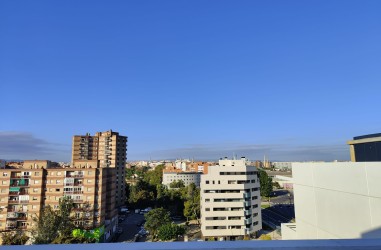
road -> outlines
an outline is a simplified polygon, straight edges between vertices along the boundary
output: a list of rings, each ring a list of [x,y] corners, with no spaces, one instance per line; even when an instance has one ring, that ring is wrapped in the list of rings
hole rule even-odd
[[[274,195],[275,196],[270,198],[270,203],[274,205],[283,204],[293,204],[293,194],[292,190],[277,190],[273,192]]]
[[[142,223],[144,219],[144,215],[137,214],[133,213],[133,214],[128,215],[124,221],[120,222],[119,223],[119,228],[123,228],[123,232],[116,240],[116,242],[134,242],[134,236],[140,231],[141,227],[137,225]],[[143,237],[139,239],[139,242],[144,242],[146,238],[144,237]]]
[[[283,223],[287,223],[291,221],[291,220],[295,218],[294,206],[293,201],[293,195],[292,191],[286,190],[277,190],[273,192],[274,197],[271,197],[270,202],[271,207],[262,210],[262,220],[267,224],[273,228],[279,227]]]

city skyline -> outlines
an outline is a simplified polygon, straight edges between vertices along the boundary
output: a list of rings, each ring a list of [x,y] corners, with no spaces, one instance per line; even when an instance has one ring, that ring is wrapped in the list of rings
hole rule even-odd
[[[264,154],[271,160],[297,161],[310,160],[350,160],[349,147],[346,142],[355,136],[381,132],[377,99],[381,86],[380,37],[381,19],[379,13],[381,2],[375,1],[264,2],[242,1],[199,1],[128,2],[118,1],[111,4],[98,1],[84,2],[66,1],[61,3],[45,1],[26,2],[22,4],[14,2],[0,2],[1,37],[0,42],[0,82],[2,123],[0,127],[0,159],[46,159],[56,161],[70,161],[72,135],[113,129],[129,137],[127,161],[174,158],[217,159],[235,154],[253,159],[263,159]]]

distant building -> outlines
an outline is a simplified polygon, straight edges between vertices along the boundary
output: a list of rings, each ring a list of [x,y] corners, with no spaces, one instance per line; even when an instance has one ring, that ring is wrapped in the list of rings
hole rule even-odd
[[[1,160],[0,158],[0,168],[5,168],[6,164],[6,161],[5,160]]]
[[[186,166],[187,162],[188,162],[190,161],[180,160],[176,160],[175,163],[175,168],[177,169],[181,169],[183,171],[187,171],[187,167]]]
[[[292,164],[292,162],[273,162],[272,164],[275,169],[284,171],[287,170],[291,170]]]
[[[377,133],[379,134],[373,134],[354,137],[353,140],[347,142],[348,145],[350,145],[350,153],[351,161],[356,162],[366,162],[381,161],[381,133]]]
[[[381,162],[330,162],[326,163],[294,163],[292,167],[294,191],[295,217],[296,223],[282,224],[282,239],[337,239],[360,238],[381,238],[381,218],[380,214],[381,208]]]
[[[166,187],[170,187],[170,184],[175,181],[183,181],[185,186],[187,186],[193,183],[197,186],[195,187],[200,187],[200,179],[201,173],[195,172],[165,172],[164,170],[163,175],[163,180],[162,184],[168,186]]]
[[[116,206],[118,207],[125,204],[125,169],[127,145],[127,137],[119,135],[120,134],[111,130],[104,132],[97,132],[94,136],[90,136],[90,134],[82,135],[76,135],[73,137],[72,158],[73,165],[74,164],[79,161],[90,160],[97,160],[101,168],[116,168],[116,188],[115,192],[116,198]]]
[[[257,168],[253,166],[246,166],[246,159],[242,158],[239,160],[231,160],[225,159],[219,161],[219,165],[209,167],[208,174],[202,175],[201,180],[201,230],[203,238],[207,239],[212,238],[216,240],[241,240],[246,236],[253,235],[262,228],[261,213],[260,187]]]

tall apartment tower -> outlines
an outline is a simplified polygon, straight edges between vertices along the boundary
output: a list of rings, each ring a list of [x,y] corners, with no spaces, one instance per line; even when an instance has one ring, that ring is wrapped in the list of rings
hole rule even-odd
[[[101,168],[116,168],[116,191],[115,189],[116,203],[117,208],[125,204],[125,166],[127,151],[127,137],[119,135],[119,133],[111,130],[104,132],[97,132],[94,136],[90,136],[90,134],[82,135],[76,135],[73,137],[72,156],[72,161],[74,165],[77,161],[93,160],[97,160]]]
[[[201,226],[202,236],[207,239],[211,237],[217,240],[241,240],[246,236],[253,235],[262,228],[261,215],[260,187],[257,168],[253,166],[246,166],[246,159],[242,158],[238,160],[229,160],[226,158],[220,161],[218,166],[209,166],[208,173],[201,176]]]

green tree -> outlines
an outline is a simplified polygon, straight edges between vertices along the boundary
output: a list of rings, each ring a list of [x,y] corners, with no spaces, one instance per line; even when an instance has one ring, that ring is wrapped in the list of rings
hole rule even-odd
[[[162,208],[157,208],[148,212],[145,216],[146,221],[145,226],[149,231],[153,238],[155,240],[158,230],[162,225],[167,224],[172,222],[170,216],[170,214],[166,209]]]
[[[150,184],[151,185],[156,187],[158,185],[162,184],[163,172],[164,167],[165,169],[165,165],[157,165],[154,170],[146,172],[145,177],[144,175],[144,180]]]
[[[35,224],[31,232],[34,244],[47,244],[51,243],[58,237],[64,238],[66,237],[70,237],[71,231],[75,228],[70,217],[70,214],[73,207],[73,201],[67,197],[63,197],[60,201],[58,210],[53,210],[50,205],[43,208],[39,216],[33,217],[34,224]]]
[[[261,196],[267,197],[271,197],[270,196],[273,190],[272,181],[271,177],[269,177],[267,173],[263,170],[261,169],[259,170],[260,188],[260,192]]]
[[[171,183],[170,184],[170,188],[181,188],[185,187],[185,185],[183,181],[181,180],[177,180],[179,181],[174,181]]]
[[[166,241],[170,240],[175,239],[180,235],[184,235],[185,231],[184,227],[180,225],[178,225],[171,223],[167,223],[169,224],[165,224],[159,227],[158,232],[158,239],[163,240],[161,241]]]
[[[1,233],[2,241],[2,245],[25,245],[29,238],[26,236],[24,231],[18,230],[16,231],[5,232]]]
[[[200,217],[200,190],[201,189],[197,188],[193,183],[187,187],[187,194],[186,199],[184,203],[184,209],[183,211],[184,215],[187,219],[187,221],[197,219],[199,225],[200,223],[199,219]]]

